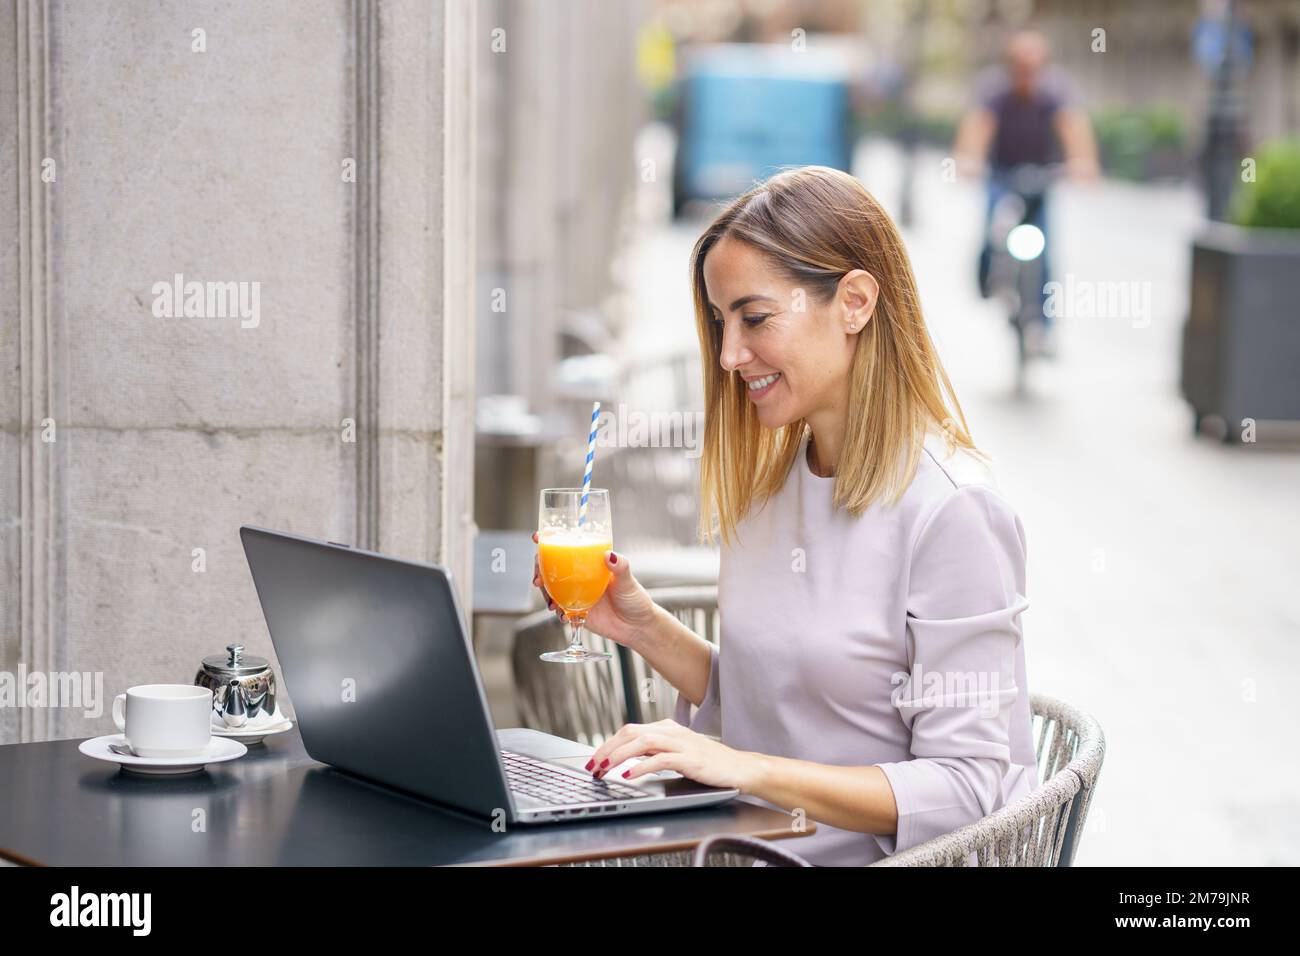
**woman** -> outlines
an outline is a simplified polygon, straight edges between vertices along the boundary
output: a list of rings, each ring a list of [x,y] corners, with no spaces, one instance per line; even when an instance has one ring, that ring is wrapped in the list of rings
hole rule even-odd
[[[706,424],[701,464],[701,536],[723,538],[718,594],[722,632],[719,651],[653,603],[621,553],[606,555],[614,579],[587,619],[591,629],[638,652],[678,690],[676,719],[623,727],[598,748],[589,767],[598,778],[630,758],[642,758],[623,777],[670,770],[707,784],[741,789],[744,798],[817,823],[816,832],[791,846],[815,864],[862,865],[977,820],[1032,789],[1036,776],[1019,616],[1024,607],[1025,547],[1020,519],[996,492],[926,330],[908,257],[891,219],[856,178],[826,167],[806,167],[777,174],[732,203],[697,241],[692,259],[695,312],[705,374]]]

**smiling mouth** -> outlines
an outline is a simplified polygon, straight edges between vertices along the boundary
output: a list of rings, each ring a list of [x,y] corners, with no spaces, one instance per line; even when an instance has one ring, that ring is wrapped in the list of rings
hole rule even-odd
[[[745,382],[746,388],[750,397],[756,399],[761,397],[771,390],[771,389],[781,377],[781,373],[778,372]]]

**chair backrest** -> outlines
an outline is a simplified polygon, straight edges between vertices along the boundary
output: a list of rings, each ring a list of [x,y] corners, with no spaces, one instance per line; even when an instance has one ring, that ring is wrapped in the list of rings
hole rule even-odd
[[[1061,772],[1073,773],[1080,779],[1080,790],[1073,802],[1065,833],[1063,846],[1056,865],[1068,867],[1072,864],[1104,759],[1105,737],[1099,722],[1089,714],[1065,702],[1047,695],[1030,693],[1031,710],[1038,728],[1036,751],[1038,759],[1040,780]],[[1050,746],[1046,741],[1049,731],[1053,732]]]
[[[517,707],[524,726],[596,746],[627,722],[646,723],[673,716],[676,690],[639,656],[596,633],[588,632],[589,646],[616,654],[617,666],[562,667],[540,661],[539,654],[564,647],[565,630],[552,611],[540,611],[521,619],[514,628],[511,656]],[[715,586],[650,589],[650,594],[657,604],[674,614],[699,635],[716,644],[719,631]]]
[[[1070,866],[1104,756],[1104,736],[1096,720],[1067,704],[1045,695],[1033,694],[1031,700],[1041,784],[1027,796],[972,824],[877,861],[874,866]],[[801,865],[802,859],[790,850],[775,851],[763,841],[731,835],[717,835],[699,844],[692,865],[750,866],[755,859],[777,866]]]
[[[560,665],[540,661],[539,654],[562,649],[567,642],[564,628],[553,611],[543,610],[523,618],[515,625],[511,653],[516,705],[523,726],[595,746],[599,745],[625,722],[624,668],[601,665]],[[592,650],[626,651],[598,634],[587,632],[584,640]]]
[[[1064,702],[1042,694],[1030,694],[1039,780],[1037,788],[1018,800],[973,823],[882,859],[872,866],[1071,866],[1104,754],[1104,735],[1095,719]]]
[[[676,587],[651,589],[649,593],[658,605],[673,614],[695,633],[714,645],[718,644],[720,629],[716,585],[697,587]],[[677,690],[635,653],[625,653],[624,667],[630,671],[630,681],[626,686],[636,689],[628,708],[629,722],[650,723],[673,716]]]

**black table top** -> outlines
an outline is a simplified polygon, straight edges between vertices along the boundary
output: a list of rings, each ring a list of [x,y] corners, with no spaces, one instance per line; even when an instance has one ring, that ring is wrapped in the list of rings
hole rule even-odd
[[[296,728],[250,747],[247,756],[180,777],[140,776],[79,753],[77,739],[0,746],[0,858],[23,864],[135,866],[496,865],[539,864],[689,849],[710,834],[731,832],[772,839],[812,834],[792,832],[789,815],[737,799],[711,808],[512,828],[494,833],[489,822],[351,776],[308,757]]]

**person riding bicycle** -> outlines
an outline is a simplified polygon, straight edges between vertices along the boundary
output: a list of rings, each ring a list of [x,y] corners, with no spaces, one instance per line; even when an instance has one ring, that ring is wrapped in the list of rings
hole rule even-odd
[[[1079,99],[1066,72],[1049,62],[1050,50],[1047,40],[1034,30],[1016,32],[1005,45],[1003,65],[987,69],[975,82],[974,105],[960,123],[954,147],[958,168],[965,176],[985,174],[987,201],[984,244],[978,265],[981,296],[990,296],[989,277],[992,252],[988,236],[993,210],[1008,188],[1012,170],[1028,165],[1045,166],[1063,152],[1065,170],[1072,178],[1087,181],[1099,176],[1097,149],[1089,119],[1079,105]],[[1040,329],[1042,340],[1038,352],[1052,354],[1052,316],[1043,308]],[[1044,203],[1039,205],[1033,223],[1048,237]],[[1044,286],[1047,281],[1047,249],[1043,250]],[[1041,292],[1044,305],[1048,294]]]

